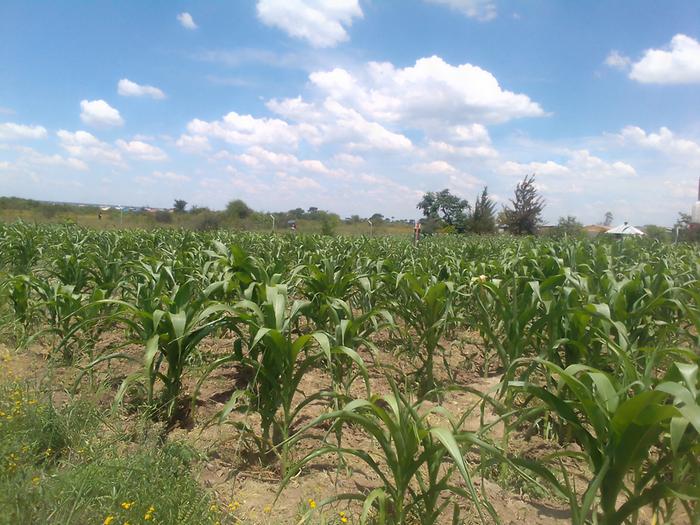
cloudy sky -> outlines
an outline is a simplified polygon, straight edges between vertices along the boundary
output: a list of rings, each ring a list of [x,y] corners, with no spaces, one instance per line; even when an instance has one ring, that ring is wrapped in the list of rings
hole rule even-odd
[[[570,214],[587,223],[600,221],[608,209],[618,220],[669,225],[695,201],[700,165],[700,3],[696,0],[557,1],[553,0],[290,0],[42,2],[3,0],[0,6],[0,194],[52,200],[170,207],[176,197],[197,205],[221,209],[230,199],[241,198],[257,209],[278,211],[315,205],[344,215],[381,213],[402,218],[416,217],[416,204],[423,192],[447,188],[471,201],[485,184],[496,200],[506,202],[519,178],[533,172],[547,201],[546,220]]]

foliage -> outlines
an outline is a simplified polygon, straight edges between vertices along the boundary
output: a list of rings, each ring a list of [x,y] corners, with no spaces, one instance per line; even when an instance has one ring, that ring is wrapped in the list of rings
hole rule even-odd
[[[467,221],[467,231],[478,234],[488,234],[495,233],[496,229],[495,210],[495,202],[490,199],[487,187],[484,188],[481,194],[475,201],[473,211]]]
[[[226,207],[225,213],[228,217],[238,219],[244,219],[250,216],[254,212],[243,200],[237,199],[229,202]]]
[[[171,213],[163,210],[159,210],[154,213],[154,219],[157,223],[166,224],[170,224],[174,221]]]
[[[509,232],[517,235],[530,234],[536,233],[537,227],[541,222],[541,214],[544,208],[544,199],[539,195],[535,186],[535,174],[524,178],[516,187],[514,199],[511,199],[511,205],[503,208],[505,225]]]
[[[583,224],[578,221],[574,216],[569,215],[566,217],[560,217],[557,224],[552,231],[553,235],[561,237],[566,236],[575,238],[584,236]]]
[[[431,219],[441,219],[446,225],[455,227],[458,231],[462,231],[470,209],[469,203],[465,200],[451,194],[448,188],[438,192],[430,192],[426,193],[416,207],[421,210],[426,218]]]
[[[187,202],[185,200],[177,199],[174,201],[173,208],[174,212],[181,213],[185,212],[186,206],[187,206]]]

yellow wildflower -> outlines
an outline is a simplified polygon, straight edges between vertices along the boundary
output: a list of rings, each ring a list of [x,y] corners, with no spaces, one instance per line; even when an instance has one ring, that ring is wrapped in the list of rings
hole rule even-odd
[[[114,517],[110,515],[106,517],[103,523],[103,525],[110,525],[114,519]]]
[[[32,478],[32,481],[33,485],[38,486],[41,480],[42,479],[38,476],[36,476]]]
[[[314,499],[310,498],[308,501],[309,506],[311,509],[315,509],[316,507],[316,503]]]
[[[121,507],[126,510],[130,509],[133,505],[134,503],[133,501],[131,502],[125,502],[121,503]]]

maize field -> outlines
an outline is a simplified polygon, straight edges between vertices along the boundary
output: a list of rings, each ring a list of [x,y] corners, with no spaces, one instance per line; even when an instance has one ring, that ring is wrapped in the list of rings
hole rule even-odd
[[[19,222],[0,225],[0,346],[3,358],[0,409],[0,508],[8,523],[240,523],[397,524],[522,523],[625,524],[700,523],[700,250],[691,244],[665,244],[644,239],[602,240],[443,236],[413,241],[396,237],[343,237],[173,230],[91,230],[69,225],[32,225]],[[94,429],[87,440],[72,438],[82,427]]]

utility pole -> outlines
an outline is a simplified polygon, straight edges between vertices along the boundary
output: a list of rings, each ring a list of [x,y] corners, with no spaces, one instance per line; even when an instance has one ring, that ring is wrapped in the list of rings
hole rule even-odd
[[[373,224],[371,220],[367,220],[367,221],[370,226],[370,234],[373,238],[374,233],[373,232]]]
[[[275,231],[275,220],[276,220],[274,215],[270,214],[269,215],[272,220],[272,233],[276,232]]]

